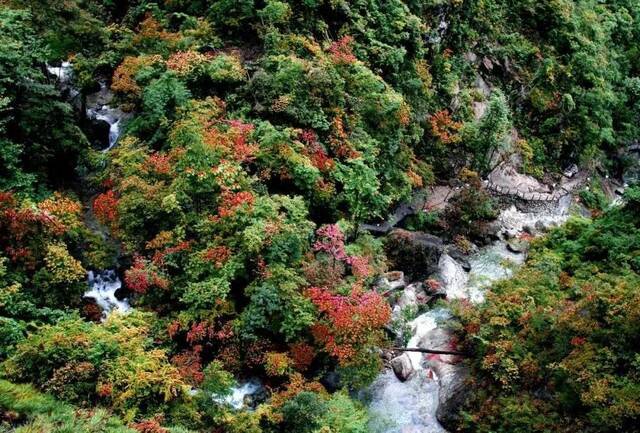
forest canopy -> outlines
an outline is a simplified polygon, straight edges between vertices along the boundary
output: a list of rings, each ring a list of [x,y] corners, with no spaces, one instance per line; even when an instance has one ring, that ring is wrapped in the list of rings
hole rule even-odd
[[[0,0],[0,432],[113,432],[364,433],[370,431],[369,413],[357,393],[372,383],[384,366],[380,351],[392,345],[395,319],[388,292],[379,290],[380,277],[413,260],[404,273],[429,273],[421,260],[447,243],[464,255],[495,239],[487,232],[501,205],[488,188],[487,176],[507,161],[531,181],[555,186],[574,163],[595,179],[623,178],[627,188],[640,126],[640,3],[635,0],[64,0]],[[456,429],[469,432],[634,431],[639,418],[638,297],[639,274],[638,188],[628,187],[619,207],[608,209],[603,186],[582,191],[581,200],[595,218],[575,219],[534,243],[529,260],[513,279],[496,283],[481,306],[459,303],[457,339],[474,377]],[[389,215],[436,187],[459,191],[444,210],[422,209],[402,224],[420,235],[377,236]],[[108,315],[103,305],[86,300],[87,285],[100,279],[104,285],[122,281],[108,307],[127,306]],[[264,384],[264,396],[247,410],[233,406],[233,392],[254,377]],[[422,277],[420,284],[437,290],[439,282]]]

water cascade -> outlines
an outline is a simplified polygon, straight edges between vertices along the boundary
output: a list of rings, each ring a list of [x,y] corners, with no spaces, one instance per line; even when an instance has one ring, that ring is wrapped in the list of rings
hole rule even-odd
[[[217,403],[226,404],[237,410],[243,409],[251,404],[247,405],[247,399],[264,392],[264,386],[256,379],[252,379],[246,382],[237,384],[236,386],[231,389],[231,393],[228,396],[220,398],[213,398]]]
[[[88,271],[88,281],[89,289],[82,297],[94,299],[101,308],[103,313],[103,319],[106,318],[111,311],[127,312],[130,308],[128,301],[125,299],[121,300],[116,297],[116,291],[122,287],[121,281],[113,269],[94,273],[93,271]]]
[[[107,147],[101,150],[105,152],[109,150],[116,144],[121,132],[121,121],[129,116],[119,108],[110,106],[113,95],[106,82],[101,80],[99,89],[97,92],[87,95],[86,102],[86,110],[85,114],[88,120],[103,122],[109,125]],[[80,104],[77,99],[80,93],[73,85],[72,81],[73,77],[73,67],[70,62],[66,61],[59,66],[47,66],[47,70],[51,76],[55,77],[61,89],[65,92],[68,99],[79,106]]]
[[[446,380],[452,380],[452,375],[459,374],[452,356],[427,355],[416,352],[407,352],[414,373],[404,382],[400,381],[390,369],[380,374],[371,386],[362,393],[362,398],[367,401],[372,419],[370,429],[372,433],[447,433],[436,418],[439,403],[440,383],[443,379],[439,374],[447,376]],[[526,258],[525,254],[511,251],[507,240],[500,239],[469,256],[470,270],[467,274],[458,263],[444,253],[439,262],[440,275],[448,299],[466,299],[473,303],[483,302],[485,288],[494,281],[510,277],[516,267],[522,264]],[[498,219],[502,234],[510,238],[515,237],[533,227],[548,227],[564,223],[568,217],[572,196],[562,198],[555,208],[539,212],[523,212],[511,207],[503,211]],[[439,348],[434,346],[447,344],[452,332],[445,325],[451,316],[447,309],[435,308],[419,316],[409,323],[411,336],[406,347]]]
[[[105,82],[101,82],[99,91],[87,97],[87,102],[86,117],[90,120],[105,122],[109,125],[108,144],[106,148],[102,149],[103,153],[109,150],[116,144],[121,132],[121,122],[127,115],[119,108],[110,106],[113,95]]]

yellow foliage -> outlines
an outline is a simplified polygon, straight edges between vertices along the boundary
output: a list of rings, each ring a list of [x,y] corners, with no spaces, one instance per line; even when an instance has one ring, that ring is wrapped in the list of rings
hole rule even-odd
[[[56,243],[46,246],[45,265],[50,274],[51,281],[55,283],[74,283],[82,280],[85,276],[86,272],[79,261],[70,255],[66,246],[62,243]]]
[[[285,374],[290,368],[292,361],[287,355],[286,353],[272,352],[266,353],[266,363],[265,368],[268,375],[273,376],[281,376]]]
[[[44,200],[37,206],[40,210],[54,217],[63,223],[67,229],[73,229],[78,227],[82,224],[80,219],[82,208],[81,203],[58,192],[55,192],[53,197]]]

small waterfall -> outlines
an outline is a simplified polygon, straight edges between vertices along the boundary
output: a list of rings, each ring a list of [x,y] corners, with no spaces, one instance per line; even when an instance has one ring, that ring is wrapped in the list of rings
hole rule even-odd
[[[392,371],[387,370],[377,378],[368,391],[373,397],[369,407],[371,421],[369,427],[370,433],[446,433],[437,420],[435,415],[438,405],[438,382],[433,378],[431,370],[419,370],[405,382],[400,382]]]
[[[120,134],[121,113],[119,109],[115,109],[107,105],[104,105],[98,109],[92,108],[87,109],[87,117],[90,119],[103,121],[109,124],[109,134],[108,147],[102,150],[103,152],[107,152],[116,144]]]
[[[48,65],[46,66],[47,70],[51,75],[56,77],[59,82],[63,84],[67,84],[70,80],[72,76],[73,72],[71,63],[67,61],[61,63],[61,66],[57,67],[52,66]]]
[[[437,420],[436,413],[438,406],[438,390],[439,386],[435,372],[426,365],[423,354],[415,352],[406,352],[415,372],[404,382],[400,381],[390,369],[386,371],[377,377],[373,384],[362,393],[361,397],[369,401],[369,410],[371,418],[370,429],[371,433],[446,433]],[[421,340],[438,327],[439,323],[451,317],[450,313],[445,309],[437,308],[419,316],[409,324],[412,336],[406,347],[419,347]]]
[[[97,92],[87,95],[87,100],[86,117],[90,120],[95,120],[105,122],[109,125],[108,146],[101,151],[106,152],[115,146],[119,138],[121,131],[121,121],[127,116],[121,109],[110,106],[113,95],[105,81],[100,81],[100,88]],[[57,67],[47,65],[47,71],[56,78],[59,84],[60,88],[66,92],[68,99],[73,100],[79,95],[79,91],[73,86],[73,66],[69,61],[61,62],[61,66]]]
[[[114,270],[107,270],[99,272],[88,271],[88,281],[89,289],[82,297],[94,299],[101,308],[103,313],[103,319],[107,317],[110,312],[115,310],[121,312],[126,312],[130,309],[130,305],[126,299],[120,300],[115,296],[116,291],[122,287],[121,281]]]
[[[87,118],[91,120],[96,120],[106,122],[109,126],[108,146],[101,151],[106,152],[115,146],[119,138],[121,130],[120,129],[121,122],[126,115],[119,108],[115,108],[109,105],[113,97],[112,93],[109,89],[106,82],[100,82],[100,90],[87,98],[88,107],[86,111]]]
[[[256,379],[251,379],[249,381],[239,384],[232,388],[231,394],[225,397],[219,398],[214,398],[214,401],[221,404],[226,404],[237,410],[243,409],[246,404],[246,399],[248,396],[252,396],[261,392],[264,388],[262,384]]]

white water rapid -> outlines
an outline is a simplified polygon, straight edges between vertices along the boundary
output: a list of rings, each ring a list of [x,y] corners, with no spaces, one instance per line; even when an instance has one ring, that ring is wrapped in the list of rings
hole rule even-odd
[[[114,270],[108,270],[95,273],[92,271],[88,271],[88,280],[89,290],[82,296],[85,298],[93,298],[102,310],[102,316],[104,320],[111,311],[127,312],[130,308],[128,301],[126,299],[120,300],[115,296],[115,292],[122,287],[121,281]]]
[[[67,84],[70,80],[72,76],[72,67],[71,62],[65,61],[58,67],[51,66],[47,65],[47,69],[50,74],[56,77],[59,82],[63,84]]]
[[[216,403],[228,405],[237,410],[243,409],[247,406],[246,399],[248,396],[252,396],[262,391],[264,387],[259,380],[254,378],[242,383],[240,383],[233,387],[230,394],[224,397],[213,397],[213,399]]]
[[[114,96],[105,82],[101,82],[99,91],[87,97],[87,107],[86,114],[88,119],[106,122],[109,126],[108,146],[101,151],[105,152],[109,151],[117,142],[121,131],[120,126],[125,114],[117,107],[111,107],[109,104]]]
[[[87,109],[87,118],[103,121],[109,124],[109,132],[108,147],[102,150],[103,152],[107,152],[116,144],[120,134],[120,125],[122,114],[119,109],[115,109],[106,104],[98,108],[91,108]]]
[[[414,373],[402,383],[390,369],[382,373],[362,395],[367,402],[372,421],[370,427],[371,433],[447,433],[435,417],[439,403],[440,381],[446,379],[450,383],[457,371],[451,356],[427,355],[417,352],[407,352]],[[493,282],[511,276],[516,267],[522,264],[527,256],[523,253],[515,253],[509,250],[507,240],[499,240],[469,256],[470,272],[466,273],[460,264],[444,253],[439,262],[440,274],[448,299],[466,299],[473,303],[483,302],[485,288]],[[573,198],[569,195],[561,199],[555,208],[539,212],[521,212],[513,206],[503,211],[498,218],[501,236],[515,237],[522,233],[526,228],[555,226],[566,221]],[[451,316],[447,309],[435,308],[419,316],[409,323],[412,335],[406,347],[437,348],[448,343],[451,333],[446,326],[446,322]],[[437,376],[436,371],[446,375],[444,379]]]

